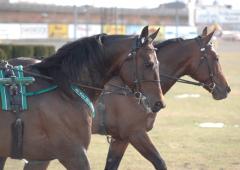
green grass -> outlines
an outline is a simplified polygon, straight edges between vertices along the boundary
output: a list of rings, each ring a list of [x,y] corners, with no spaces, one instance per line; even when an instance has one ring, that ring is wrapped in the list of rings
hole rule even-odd
[[[224,72],[231,87],[232,91],[227,99],[220,101],[216,101],[212,99],[210,94],[201,88],[183,84],[176,84],[166,96],[165,99],[167,104],[167,108],[160,112],[158,116],[153,129],[149,134],[152,140],[165,160],[169,169],[170,170],[240,170],[240,127],[235,127],[235,125],[240,125],[240,53],[233,54],[221,54],[220,60]],[[108,144],[104,136],[94,135],[92,138],[90,148],[88,152],[89,159],[93,170],[100,170],[104,168],[105,160],[107,154]],[[121,163],[120,170],[153,170],[153,166],[131,147],[129,147]],[[201,128],[197,125],[203,122],[221,122],[225,124],[225,128]],[[22,170],[23,161],[18,161],[8,160],[6,170]],[[177,99],[173,96],[185,93],[201,94],[201,98],[195,98]],[[60,170],[64,169],[57,161],[53,161],[48,169],[53,170]]]

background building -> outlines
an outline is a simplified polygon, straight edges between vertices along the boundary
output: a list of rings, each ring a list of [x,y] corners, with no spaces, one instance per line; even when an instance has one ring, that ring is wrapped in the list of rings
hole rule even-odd
[[[207,6],[202,4],[202,1],[189,0],[185,3],[177,1],[171,3],[161,4],[155,8],[139,8],[135,9],[121,8],[109,8],[89,6],[67,6],[47,5],[32,3],[24,3],[20,0],[17,0],[22,3],[9,3],[9,0],[0,0],[0,40],[3,42],[13,41],[20,42],[25,39],[25,43],[31,40],[41,41],[47,39],[50,41],[65,41],[104,32],[110,34],[135,34],[139,32],[143,26],[148,25],[154,30],[160,27],[160,32],[157,39],[162,40],[177,37],[189,38],[197,36],[201,29],[207,25],[218,29],[218,35],[227,34],[234,37],[238,37],[238,32],[240,29],[240,10],[235,10],[231,9],[231,6],[219,5],[216,3]]]

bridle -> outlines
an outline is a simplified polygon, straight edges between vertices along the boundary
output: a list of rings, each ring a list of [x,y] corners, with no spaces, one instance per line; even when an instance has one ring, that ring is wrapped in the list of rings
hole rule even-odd
[[[142,38],[141,38],[138,36],[136,36],[135,39],[134,44],[133,42],[132,48],[128,56],[123,62],[120,67],[120,73],[122,68],[122,67],[126,61],[130,60],[130,58],[133,62],[133,66],[134,68],[133,75],[134,79],[133,80],[133,89],[132,89],[134,97],[137,99],[139,104],[141,103],[143,104],[145,109],[146,109],[147,105],[149,105],[148,99],[147,98],[142,91],[142,89],[141,84],[144,83],[151,82],[160,83],[160,80],[149,80],[141,79],[139,76],[139,71],[137,61],[137,53],[138,49],[143,48],[143,45],[149,40]],[[144,49],[147,50],[157,50],[155,49]]]
[[[200,48],[200,52],[203,53],[201,57],[201,60],[197,68],[193,74],[194,76],[197,73],[200,66],[203,62],[203,60],[206,60],[207,62],[208,69],[209,75],[209,79],[207,81],[203,82],[194,81],[188,80],[181,78],[177,77],[162,73],[160,73],[160,76],[168,79],[173,80],[177,82],[191,85],[204,87],[208,88],[211,93],[212,93],[216,86],[216,84],[214,82],[214,75],[212,70],[211,69],[208,59],[208,55],[206,49],[207,48],[209,48],[210,44],[207,44],[206,47],[202,41],[202,37],[200,36],[199,36],[194,39],[197,43]],[[182,38],[176,38],[176,42],[180,43],[181,44],[183,40]],[[204,82],[209,82],[210,80],[210,83],[206,83]]]
[[[210,82],[208,83],[204,83],[203,86],[204,87],[208,88],[210,91],[210,93],[212,93],[216,87],[216,83],[214,81],[214,73],[210,66],[209,60],[208,58],[208,54],[206,50],[207,48],[211,47],[211,44],[204,45],[203,41],[202,43],[202,38],[203,37],[199,36],[196,38],[195,39],[200,48],[200,51],[202,55],[200,58],[200,63],[199,63],[197,68],[195,72],[196,73],[204,61],[206,61],[209,75],[209,79],[204,82]]]

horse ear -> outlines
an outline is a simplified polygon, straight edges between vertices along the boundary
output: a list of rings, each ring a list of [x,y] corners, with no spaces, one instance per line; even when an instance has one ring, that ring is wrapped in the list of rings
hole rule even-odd
[[[215,28],[211,33],[204,37],[203,37],[205,44],[208,44],[214,34],[215,30]]]
[[[208,36],[207,35],[207,27],[205,27],[202,32],[202,37]]]
[[[146,40],[148,36],[148,26],[145,26],[142,31],[140,37],[141,42],[142,44],[145,43]]]
[[[156,37],[160,29],[159,27],[157,30],[148,37],[148,42],[150,43],[154,42],[153,41]]]

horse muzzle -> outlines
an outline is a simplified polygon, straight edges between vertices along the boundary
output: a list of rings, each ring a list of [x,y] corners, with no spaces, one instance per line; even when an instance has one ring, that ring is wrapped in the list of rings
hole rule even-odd
[[[215,100],[221,100],[227,98],[229,92],[230,93],[231,92],[231,88],[229,86],[222,88],[218,86],[216,86],[212,92],[212,95]]]

